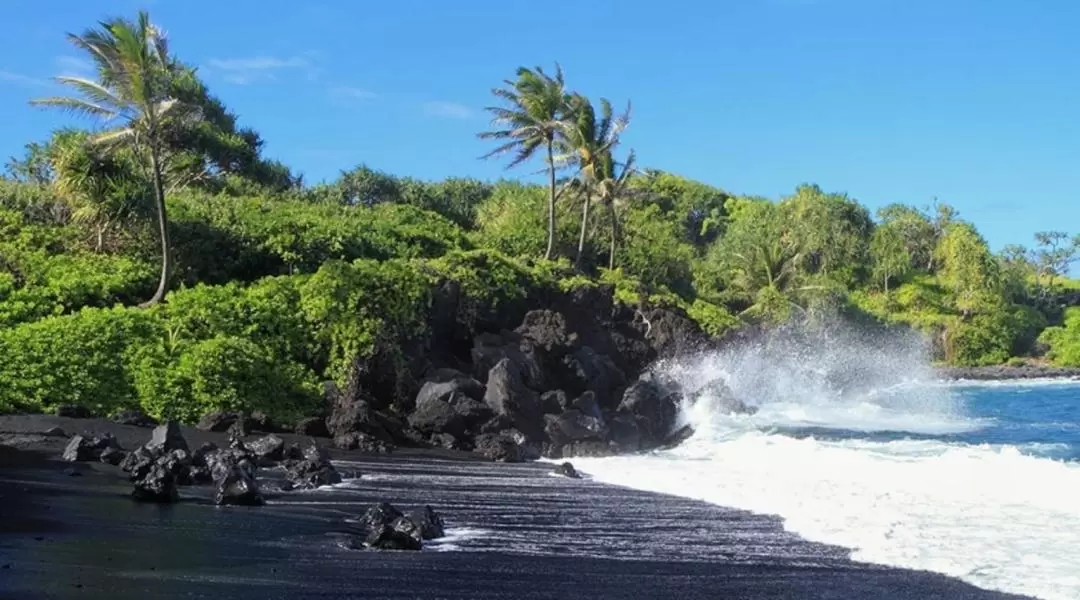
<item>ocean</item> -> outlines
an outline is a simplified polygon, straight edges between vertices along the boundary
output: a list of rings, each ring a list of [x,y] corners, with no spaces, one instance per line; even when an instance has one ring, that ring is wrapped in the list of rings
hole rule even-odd
[[[695,435],[678,447],[645,455],[573,460],[578,469],[597,481],[779,516],[787,530],[808,540],[849,548],[855,561],[943,573],[982,588],[1053,600],[1080,599],[1080,381],[937,382],[922,350],[912,345],[901,350],[841,338],[823,343],[777,344],[735,350],[664,368],[691,389],[720,378],[743,400],[758,408],[756,415],[726,415],[707,394],[685,402],[680,419],[695,428]]]

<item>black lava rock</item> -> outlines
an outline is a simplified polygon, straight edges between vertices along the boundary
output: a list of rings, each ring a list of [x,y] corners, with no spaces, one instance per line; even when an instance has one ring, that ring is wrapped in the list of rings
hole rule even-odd
[[[135,409],[121,410],[111,417],[112,421],[118,424],[132,426],[150,428],[158,425],[157,421],[140,410]]]
[[[141,502],[160,503],[173,503],[178,501],[178,494],[174,475],[164,466],[160,464],[153,464],[146,474],[135,482],[135,487],[132,493],[134,499]]]
[[[574,467],[570,462],[564,462],[556,467],[553,471],[554,474],[575,479],[580,479],[581,477]]]
[[[411,514],[409,518],[420,530],[422,539],[428,540],[445,537],[445,526],[442,517],[430,506],[425,506],[424,508]]]

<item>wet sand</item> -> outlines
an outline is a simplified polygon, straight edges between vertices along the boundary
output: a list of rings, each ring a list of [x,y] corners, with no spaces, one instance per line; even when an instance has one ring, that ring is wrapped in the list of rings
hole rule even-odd
[[[403,451],[388,458],[337,452],[342,471],[358,470],[362,477],[334,489],[271,496],[262,508],[214,507],[209,500],[210,487],[181,488],[182,503],[170,506],[140,505],[129,500],[130,485],[113,466],[79,463],[80,477],[65,474],[72,465],[55,460],[66,439],[34,440],[27,433],[59,422],[70,434],[95,427],[116,432],[127,449],[147,439],[150,430],[118,427],[98,422],[21,417],[0,419],[1,444],[22,441],[23,450],[0,449],[0,599],[284,598],[504,599],[655,598],[925,599],[930,598],[987,599],[1018,598],[982,590],[940,575],[854,563],[844,549],[810,543],[784,531],[780,520],[690,500],[550,476],[550,464],[495,465],[453,452]],[[377,501],[388,501],[406,509],[429,503],[444,515],[451,535],[417,553],[352,550],[342,547],[352,527],[347,520]],[[222,436],[186,431],[190,443]]]

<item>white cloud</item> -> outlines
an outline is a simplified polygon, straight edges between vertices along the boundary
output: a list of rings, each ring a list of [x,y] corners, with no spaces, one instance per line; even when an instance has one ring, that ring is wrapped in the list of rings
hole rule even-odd
[[[435,117],[457,119],[467,119],[472,118],[474,111],[468,107],[458,103],[442,101],[430,101],[423,104],[423,110],[426,115]]]
[[[81,58],[69,56],[58,56],[55,60],[56,66],[65,73],[76,75],[91,75],[94,71],[94,67],[92,63],[87,60]]]
[[[260,81],[275,80],[277,71],[292,69],[308,69],[310,65],[309,61],[299,56],[280,58],[268,56],[240,58],[210,59],[207,64],[208,70],[218,73],[226,82],[243,85]]]
[[[4,70],[0,70],[0,83],[9,83],[22,86],[43,86],[49,83],[45,80],[18,73]]]
[[[368,90],[361,88],[345,86],[331,87],[329,91],[332,98],[340,100],[351,101],[360,101],[374,99],[378,95]]]
[[[292,57],[284,59],[266,56],[262,57],[221,59],[211,59],[208,64],[215,69],[231,71],[254,71],[307,66],[307,61],[299,57]]]

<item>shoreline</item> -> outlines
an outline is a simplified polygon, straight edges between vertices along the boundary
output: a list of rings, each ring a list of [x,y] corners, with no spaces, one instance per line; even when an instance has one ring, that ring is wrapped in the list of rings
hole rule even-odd
[[[1024,365],[1020,366],[1006,365],[996,365],[980,367],[935,367],[934,372],[941,380],[952,381],[966,380],[977,381],[991,381],[1041,379],[1080,380],[1080,368],[1060,367],[1045,365]]]
[[[376,598],[756,598],[878,598],[885,600],[936,597],[985,600],[1022,598],[981,589],[943,575],[853,562],[846,549],[809,542],[784,530],[782,519],[686,499],[581,480],[552,477],[548,463],[495,463],[448,451],[404,450],[386,456],[336,450],[333,457],[344,470],[358,470],[364,477],[333,489],[273,495],[262,508],[214,507],[207,487],[182,488],[182,502],[168,506],[134,504],[126,495],[131,485],[112,467],[99,463],[78,463],[81,478],[64,474],[73,465],[57,459],[66,437],[32,441],[29,430],[60,417],[0,418],[0,432],[17,431],[24,441],[21,449],[0,449],[0,568],[0,596],[26,598],[310,598],[349,595]],[[346,550],[339,543],[348,519],[379,500],[407,507],[430,504],[443,514],[454,538],[413,553]],[[88,421],[86,429],[143,440],[150,430]],[[203,434],[189,437],[192,444],[221,434]]]

